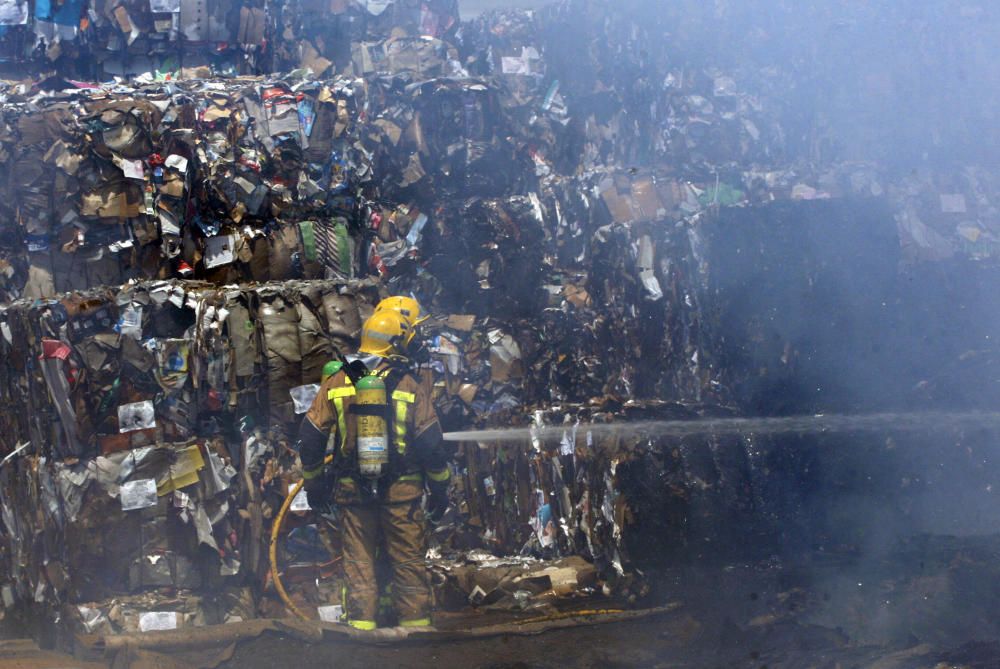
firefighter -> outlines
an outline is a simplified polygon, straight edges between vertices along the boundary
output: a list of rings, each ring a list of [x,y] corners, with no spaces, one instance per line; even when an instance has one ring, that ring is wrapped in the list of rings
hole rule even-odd
[[[413,298],[405,296],[391,296],[380,301],[375,309],[375,313],[386,310],[395,311],[403,316],[411,325],[411,327],[415,327],[427,320],[427,316],[421,317],[421,308],[418,302]]]
[[[390,564],[393,605],[401,627],[430,626],[430,593],[428,575],[423,562],[426,551],[425,520],[422,501],[426,486],[428,494],[427,514],[433,523],[447,510],[450,473],[442,442],[442,432],[426,385],[420,384],[410,371],[406,354],[417,330],[411,320],[392,308],[374,313],[363,326],[358,358],[324,381],[301,427],[301,458],[309,506],[322,510],[333,503],[340,509],[345,580],[344,605],[347,623],[360,630],[375,630],[379,589],[375,577],[375,557],[380,538]],[[322,464],[329,434],[334,438],[334,457],[330,466]]]

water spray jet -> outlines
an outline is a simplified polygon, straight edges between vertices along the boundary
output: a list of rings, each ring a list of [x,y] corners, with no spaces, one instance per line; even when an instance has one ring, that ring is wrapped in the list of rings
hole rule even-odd
[[[594,437],[637,435],[652,437],[680,438],[703,435],[758,435],[861,432],[938,432],[956,429],[1000,429],[1000,412],[971,411],[957,412],[913,412],[862,414],[825,414],[772,417],[746,417],[704,418],[673,420],[651,420],[617,423],[581,423],[575,426],[578,432],[589,432]],[[561,440],[566,431],[573,428],[574,424],[502,428],[450,432],[443,434],[445,441],[456,442],[476,442],[482,444],[526,441],[536,439],[543,441]]]

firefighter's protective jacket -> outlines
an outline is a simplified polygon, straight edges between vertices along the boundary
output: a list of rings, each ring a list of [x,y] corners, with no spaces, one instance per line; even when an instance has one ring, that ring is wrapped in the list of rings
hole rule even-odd
[[[387,387],[387,422],[390,447],[389,467],[378,487],[385,489],[398,480],[419,481],[425,476],[430,487],[447,483],[449,476],[446,453],[443,448],[441,430],[428,388],[403,367],[384,361],[372,373],[383,376]],[[323,383],[303,422],[300,434],[303,474],[308,486],[313,479],[324,476],[324,460],[329,436],[333,434],[334,454],[332,470],[340,481],[346,499],[337,499],[338,504],[352,504],[349,491],[356,486],[344,485],[359,478],[356,448],[356,421],[351,409],[355,402],[356,392],[353,383],[342,369]]]

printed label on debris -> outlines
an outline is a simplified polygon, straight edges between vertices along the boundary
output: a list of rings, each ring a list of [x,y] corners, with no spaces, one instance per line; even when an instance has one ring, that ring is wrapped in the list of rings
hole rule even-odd
[[[123,336],[129,336],[135,339],[140,339],[142,335],[142,319],[143,307],[136,305],[130,304],[125,306],[121,313],[119,325],[120,325],[120,331]]]
[[[321,620],[325,622],[335,623],[339,623],[343,615],[343,609],[342,605],[329,605],[317,607],[317,611]]]
[[[156,426],[154,409],[152,400],[144,401],[121,405],[118,408],[119,432],[122,433],[152,428]]]
[[[297,493],[290,506],[290,511],[301,512],[312,510],[308,502],[307,494],[304,488]]]
[[[123,511],[128,511],[151,507],[157,505],[157,487],[155,479],[142,479],[125,483],[120,488],[119,494]]]
[[[535,531],[540,544],[544,548],[554,544],[555,527],[553,523],[553,516],[550,504],[543,504],[538,510],[536,516],[532,519],[531,524]]]
[[[505,57],[501,57],[501,66],[503,74],[526,75],[531,75],[531,67],[530,62],[527,58],[521,57]]]
[[[178,629],[178,612],[147,612],[140,615],[139,623],[139,630],[142,632],[168,630]]]

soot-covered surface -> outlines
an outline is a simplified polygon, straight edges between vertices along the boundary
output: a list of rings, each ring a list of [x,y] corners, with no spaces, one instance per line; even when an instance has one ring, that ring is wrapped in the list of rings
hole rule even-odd
[[[713,372],[718,372],[736,413],[752,416],[996,408],[1000,403],[996,320],[991,287],[1000,277],[996,268],[968,261],[954,261],[954,266],[901,264],[895,220],[883,200],[868,199],[775,204],[765,207],[725,209],[701,228],[709,283],[700,299]],[[640,529],[628,537],[632,557],[645,566],[709,560],[811,555],[815,551],[842,551],[858,556],[882,555],[895,541],[920,533],[991,533],[1000,530],[995,494],[996,430],[947,426],[910,432],[903,423],[883,431],[692,437],[653,440],[646,456],[619,467],[618,478]]]
[[[996,588],[1000,537],[961,539],[924,535],[894,546],[885,560],[867,560],[845,555],[817,554],[797,562],[772,560],[674,568],[658,574],[660,586],[651,599],[684,603],[678,611],[647,620],[559,630],[536,636],[505,635],[487,639],[432,644],[416,642],[379,646],[344,643],[305,644],[275,636],[262,637],[238,648],[226,667],[265,667],[284,660],[291,651],[302,669],[328,666],[332,660],[343,666],[419,667],[456,666],[498,669],[547,669],[551,667],[656,667],[667,668],[838,669],[877,667],[881,669],[918,669],[944,667],[986,669],[999,666]]]
[[[969,260],[902,265],[896,223],[886,203],[880,199],[848,200],[804,203],[777,203],[767,207],[722,209],[710,230],[711,293],[719,316],[717,335],[722,340],[720,366],[733,383],[739,404],[754,414],[804,413],[842,411],[871,412],[889,409],[997,407],[1000,391],[996,370],[997,335],[993,288],[999,275],[995,267]]]
[[[994,495],[998,436],[994,430],[944,427],[923,431],[855,432],[700,438],[658,441],[644,458],[620,467],[618,476],[640,529],[629,536],[629,553],[649,574],[660,596],[684,601],[693,636],[668,649],[651,638],[628,645],[659,648],[643,657],[615,654],[625,666],[872,667],[996,667],[1000,649],[995,622],[1000,596],[994,585],[1000,520]],[[996,319],[991,308],[997,269],[968,261],[931,265],[902,265],[893,217],[880,200],[863,200],[723,210],[707,229],[710,284],[703,302],[706,320],[714,323],[716,362],[733,390],[733,402],[745,415],[771,415],[992,408],[998,406]]]

